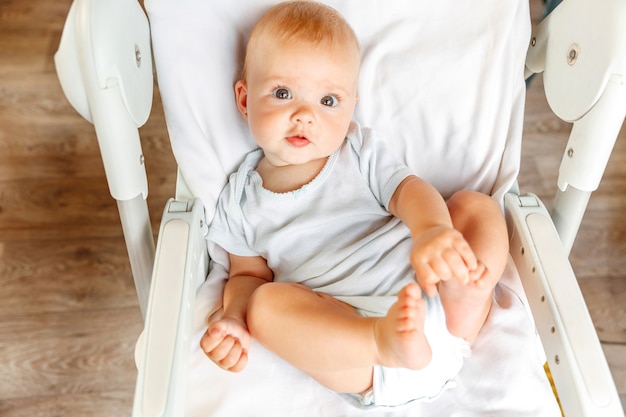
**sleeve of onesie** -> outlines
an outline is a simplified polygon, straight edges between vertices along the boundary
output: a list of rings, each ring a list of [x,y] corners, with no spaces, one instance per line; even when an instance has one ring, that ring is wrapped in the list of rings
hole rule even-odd
[[[360,143],[360,151],[355,148],[359,145],[353,143],[353,147],[359,155],[361,172],[368,183],[373,193],[380,203],[387,209],[392,196],[399,185],[404,179],[410,175],[414,175],[414,172],[401,161],[394,156],[388,149],[384,139],[371,130],[366,128],[360,128],[355,136],[357,143]]]
[[[206,239],[217,244],[229,253],[240,256],[258,256],[258,254],[250,248],[246,239],[243,222],[243,217],[240,205],[240,200],[233,191],[236,173],[231,176],[228,184],[225,187],[219,197],[214,217],[209,227],[209,231]]]

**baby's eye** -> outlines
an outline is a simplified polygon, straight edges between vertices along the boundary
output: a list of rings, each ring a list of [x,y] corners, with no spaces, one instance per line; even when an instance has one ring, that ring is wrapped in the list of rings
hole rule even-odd
[[[339,100],[336,96],[330,95],[328,95],[323,97],[320,101],[322,105],[330,107],[334,107],[338,105],[339,104]]]
[[[273,91],[273,94],[276,98],[281,99],[290,99],[291,97],[291,93],[288,89],[284,88],[278,88]]]

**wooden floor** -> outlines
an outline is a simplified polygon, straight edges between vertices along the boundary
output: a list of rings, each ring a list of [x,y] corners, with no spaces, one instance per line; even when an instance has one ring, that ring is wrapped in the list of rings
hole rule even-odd
[[[65,100],[55,76],[53,58],[71,0],[0,0],[0,417],[29,416],[130,416],[136,371],[133,359],[134,344],[142,325],[115,204],[109,196],[92,126],[80,118]],[[623,400],[626,394],[626,151],[626,134],[623,130],[600,190],[593,196],[571,258]],[[539,76],[530,87],[522,172],[520,178],[522,190],[536,192],[549,203],[553,195],[557,169],[569,127],[549,115],[540,91],[542,82]],[[157,94],[151,120],[141,131],[150,184],[150,210],[156,231],[164,201],[173,194],[175,165],[171,155]]]

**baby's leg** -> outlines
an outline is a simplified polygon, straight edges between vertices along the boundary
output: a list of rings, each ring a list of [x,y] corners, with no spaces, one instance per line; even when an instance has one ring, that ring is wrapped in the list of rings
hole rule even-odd
[[[425,306],[419,287],[413,283],[398,294],[398,300],[390,309],[386,317],[370,318],[361,316],[352,307],[325,294],[317,293],[302,285],[283,283],[269,283],[261,286],[252,296],[248,310],[248,325],[252,336],[268,349],[296,367],[305,372],[327,387],[338,392],[360,393],[371,387],[374,366],[404,367],[418,369],[427,365],[431,357],[431,351],[423,333]]]
[[[439,291],[443,307],[446,313],[448,329],[453,335],[461,337],[472,343],[483,325],[491,306],[493,290],[505,268],[508,256],[508,234],[504,217],[498,204],[490,197],[480,193],[468,191],[461,191],[452,196],[448,202],[448,206],[454,227],[461,232],[473,251],[479,262],[479,271],[474,275],[470,274],[473,278],[478,280],[465,285],[457,281],[452,280],[439,283]]]

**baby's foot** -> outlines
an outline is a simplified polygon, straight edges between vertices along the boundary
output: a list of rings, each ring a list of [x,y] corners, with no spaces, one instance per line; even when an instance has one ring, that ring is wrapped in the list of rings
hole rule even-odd
[[[462,338],[472,344],[485,320],[491,305],[494,284],[489,269],[479,260],[477,268],[469,272],[469,283],[463,283],[456,280],[450,280],[440,283],[438,288],[442,306],[445,312],[448,331],[453,335]]]
[[[375,327],[375,336],[380,357],[379,361],[382,366],[397,368],[422,369],[431,361],[432,352],[424,333],[425,309],[425,303],[419,286],[415,283],[411,283],[402,289],[398,295],[398,300],[391,307],[386,316],[377,321]]]

